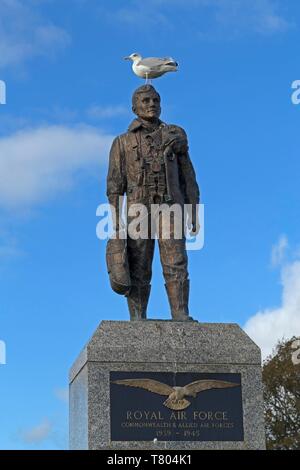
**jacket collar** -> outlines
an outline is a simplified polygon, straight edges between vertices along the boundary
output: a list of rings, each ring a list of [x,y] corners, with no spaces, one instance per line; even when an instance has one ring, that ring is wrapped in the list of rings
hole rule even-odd
[[[134,119],[131,123],[129,127],[128,126],[128,131],[130,132],[134,132],[141,128],[143,125],[143,123],[138,119]],[[159,120],[159,127],[162,123],[163,125],[163,122]]]

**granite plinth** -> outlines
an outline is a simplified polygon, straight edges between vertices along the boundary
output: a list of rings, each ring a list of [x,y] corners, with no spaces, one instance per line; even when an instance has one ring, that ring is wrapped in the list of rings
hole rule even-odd
[[[265,449],[265,444],[260,349],[237,324],[228,324],[163,321],[128,322],[124,321],[103,321],[98,328],[73,365],[70,371],[70,449],[77,449],[243,449]],[[217,374],[241,374],[244,437],[242,441],[115,441],[111,441],[110,382],[110,375],[112,371],[141,372],[157,372]]]

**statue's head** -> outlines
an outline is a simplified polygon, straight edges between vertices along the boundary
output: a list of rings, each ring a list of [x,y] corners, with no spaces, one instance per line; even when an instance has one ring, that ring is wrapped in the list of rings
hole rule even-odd
[[[160,101],[160,96],[152,85],[143,85],[135,90],[132,97],[132,109],[135,114],[142,119],[149,121],[155,120],[159,118],[161,112]]]

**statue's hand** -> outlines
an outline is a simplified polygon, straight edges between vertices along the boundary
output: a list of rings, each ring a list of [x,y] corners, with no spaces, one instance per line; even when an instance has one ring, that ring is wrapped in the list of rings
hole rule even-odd
[[[197,236],[199,232],[201,227],[199,221],[198,216],[196,222],[192,222],[189,227],[191,237],[192,236]]]
[[[187,224],[189,232],[191,236],[197,236],[201,228],[198,214],[196,210],[195,209],[191,212],[193,212],[193,214],[188,214],[188,220]]]

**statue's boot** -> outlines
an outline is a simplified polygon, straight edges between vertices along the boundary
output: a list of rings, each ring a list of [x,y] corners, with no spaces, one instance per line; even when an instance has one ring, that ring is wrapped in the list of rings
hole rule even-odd
[[[191,321],[194,319],[189,316],[189,310],[188,306],[189,296],[189,280],[176,280],[165,283],[165,285],[168,297],[171,310],[172,318],[175,321]]]
[[[139,286],[137,285],[133,285],[127,297],[127,301],[130,314],[130,320],[145,320],[147,317],[147,308],[151,287],[150,285],[143,285]]]

